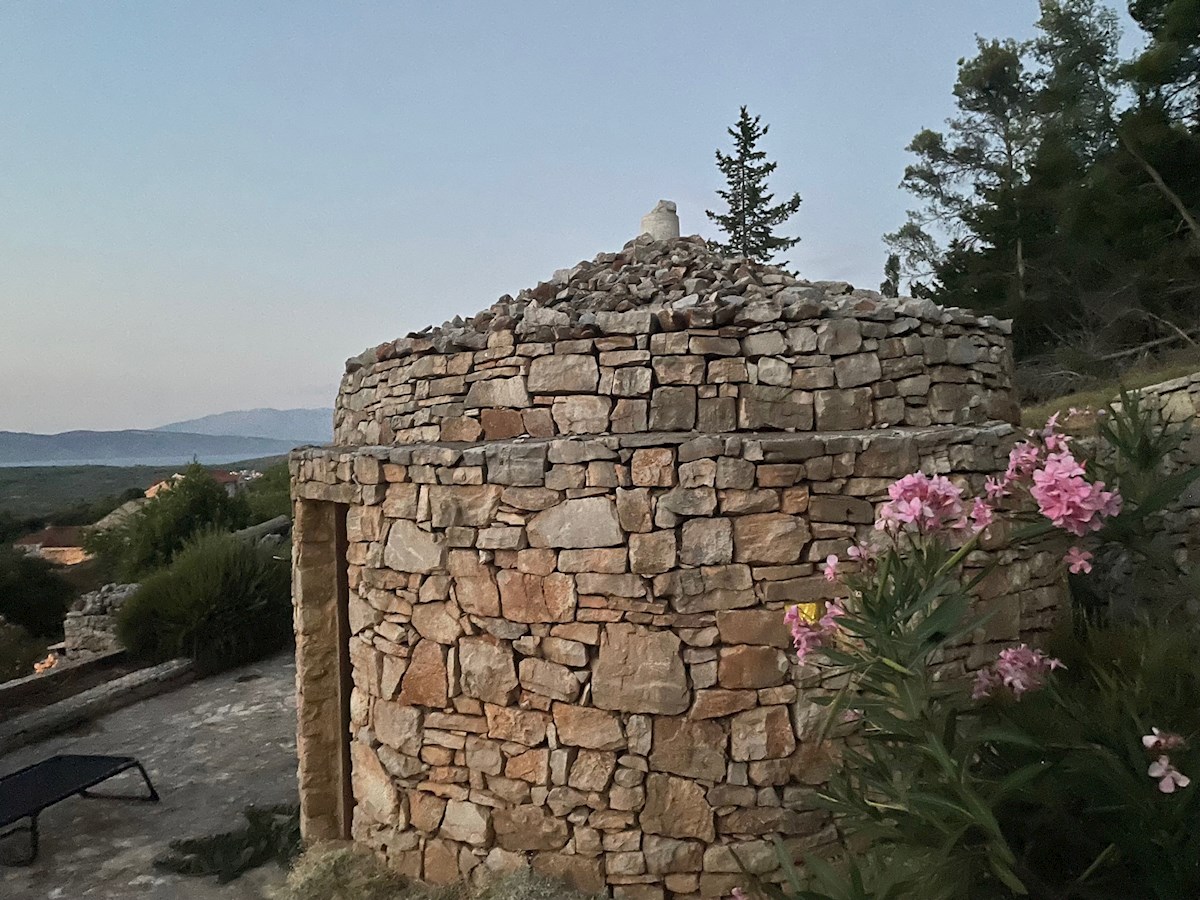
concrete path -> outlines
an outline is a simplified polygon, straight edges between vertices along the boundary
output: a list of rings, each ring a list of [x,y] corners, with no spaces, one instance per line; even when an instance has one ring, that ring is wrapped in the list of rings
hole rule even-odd
[[[38,861],[26,868],[0,866],[0,896],[6,900],[133,900],[256,900],[284,877],[277,866],[264,867],[220,888],[213,879],[186,878],[156,870],[151,863],[173,839],[206,835],[240,826],[245,805],[296,803],[294,664],[290,654],[190,684],[171,693],[147,699],[97,719],[85,728],[31,745],[0,758],[1,775],[57,753],[94,753],[135,756],[143,762],[163,800],[158,804],[70,798],[41,815],[42,850]],[[135,789],[137,782],[124,776],[104,786],[109,790]],[[23,851],[24,835],[6,840],[0,858],[11,856],[13,842]]]

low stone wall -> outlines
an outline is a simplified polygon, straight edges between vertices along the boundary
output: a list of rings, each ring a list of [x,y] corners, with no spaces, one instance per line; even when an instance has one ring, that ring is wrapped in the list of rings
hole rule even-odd
[[[64,620],[64,641],[67,658],[73,660],[124,649],[116,636],[116,615],[122,605],[138,588],[138,584],[107,584],[97,591],[84,594],[73,603]]]
[[[911,298],[894,300],[839,282],[805,282],[776,267],[723,259],[696,237],[658,244],[643,236],[618,253],[605,253],[513,298],[506,296],[482,314],[376,347],[349,361],[335,411],[335,443],[349,445],[491,440],[571,434],[634,433],[693,430],[714,434],[742,431],[838,431],[876,427],[1017,421],[1007,323]]]
[[[1169,471],[1200,466],[1200,432],[1194,419],[1200,411],[1200,371],[1190,375],[1138,389],[1143,407],[1158,411],[1164,423],[1169,427],[1185,427],[1188,431],[1187,437],[1168,462]],[[1177,497],[1161,517],[1158,532],[1168,543],[1175,560],[1185,571],[1191,571],[1200,559],[1200,483],[1194,483]]]
[[[819,673],[798,667],[782,617],[787,604],[820,604],[837,590],[818,572],[820,560],[868,533],[891,480],[916,469],[944,473],[979,491],[985,476],[1002,470],[1014,429],[997,422],[986,426],[893,429],[846,433],[706,435],[670,433],[299,451],[291,459],[296,498],[347,504],[352,734],[353,836],[409,875],[440,883],[524,864],[624,898],[721,897],[744,880],[737,859],[758,873],[775,869],[774,837],[798,853],[837,841],[835,826],[813,803],[813,793],[839,759],[842,739],[817,741]],[[971,558],[976,565],[1000,558],[979,592],[993,618],[946,662],[959,672],[989,662],[1000,647],[1050,628],[1064,604],[1059,547],[1017,555],[994,546]],[[308,631],[299,630],[299,659],[308,659]]]

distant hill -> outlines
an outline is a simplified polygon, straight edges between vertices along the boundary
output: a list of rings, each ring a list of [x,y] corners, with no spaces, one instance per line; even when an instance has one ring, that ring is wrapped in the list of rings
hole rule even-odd
[[[298,444],[326,444],[333,441],[333,410],[328,408],[308,409],[286,409],[260,408],[256,409],[225,412],[160,426],[153,431],[207,435],[269,438],[294,442]]]
[[[255,457],[286,455],[293,447],[307,442],[299,439],[283,440],[270,438],[153,431],[126,430],[122,431],[74,431],[51,435],[0,431],[0,466],[115,465],[183,466],[194,458],[205,464],[225,463]]]

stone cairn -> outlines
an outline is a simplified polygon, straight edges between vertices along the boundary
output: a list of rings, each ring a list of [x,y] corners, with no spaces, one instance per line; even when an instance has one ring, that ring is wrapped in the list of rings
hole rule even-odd
[[[782,618],[789,603],[821,604],[838,590],[820,575],[819,562],[868,532],[890,481],[920,467],[980,489],[985,476],[1003,470],[1015,420],[1007,324],[913,299],[890,300],[843,283],[802,281],[777,268],[721,258],[697,237],[660,241],[644,236],[475,315],[386,344],[349,361],[336,408],[336,446],[294,452],[302,820],[309,835],[325,829],[337,762],[311,738],[324,726],[336,664],[320,654],[331,616],[304,593],[306,548],[329,537],[306,525],[306,500],[345,504],[349,583],[352,836],[410,875],[434,882],[481,878],[526,863],[590,890],[636,899],[722,896],[744,881],[741,865],[761,874],[775,870],[774,837],[797,853],[829,847],[839,836],[812,796],[838,760],[845,737],[818,740],[820,675],[797,665]],[[979,592],[995,616],[946,662],[960,671],[984,664],[1001,645],[1050,628],[1064,597],[1055,555],[996,548],[975,558],[1001,557]]]
[[[73,603],[64,620],[64,640],[66,655],[69,660],[76,660],[123,649],[116,635],[116,616],[122,605],[138,588],[137,584],[114,584],[103,585],[99,590],[83,594]]]

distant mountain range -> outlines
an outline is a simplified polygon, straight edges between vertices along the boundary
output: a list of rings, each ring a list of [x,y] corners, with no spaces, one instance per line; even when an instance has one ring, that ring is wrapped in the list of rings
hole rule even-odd
[[[248,410],[225,412],[159,426],[154,431],[205,435],[255,437],[298,442],[302,444],[324,444],[332,442],[333,428],[333,410],[328,408],[306,409],[287,409],[259,408]]]
[[[128,466],[132,465],[181,466],[194,459],[206,464],[219,464],[260,457],[284,455],[297,446],[329,443],[332,439],[332,409],[257,409],[222,413],[188,421],[168,424],[152,430],[74,431],[51,435],[0,431],[0,466],[93,465]]]

